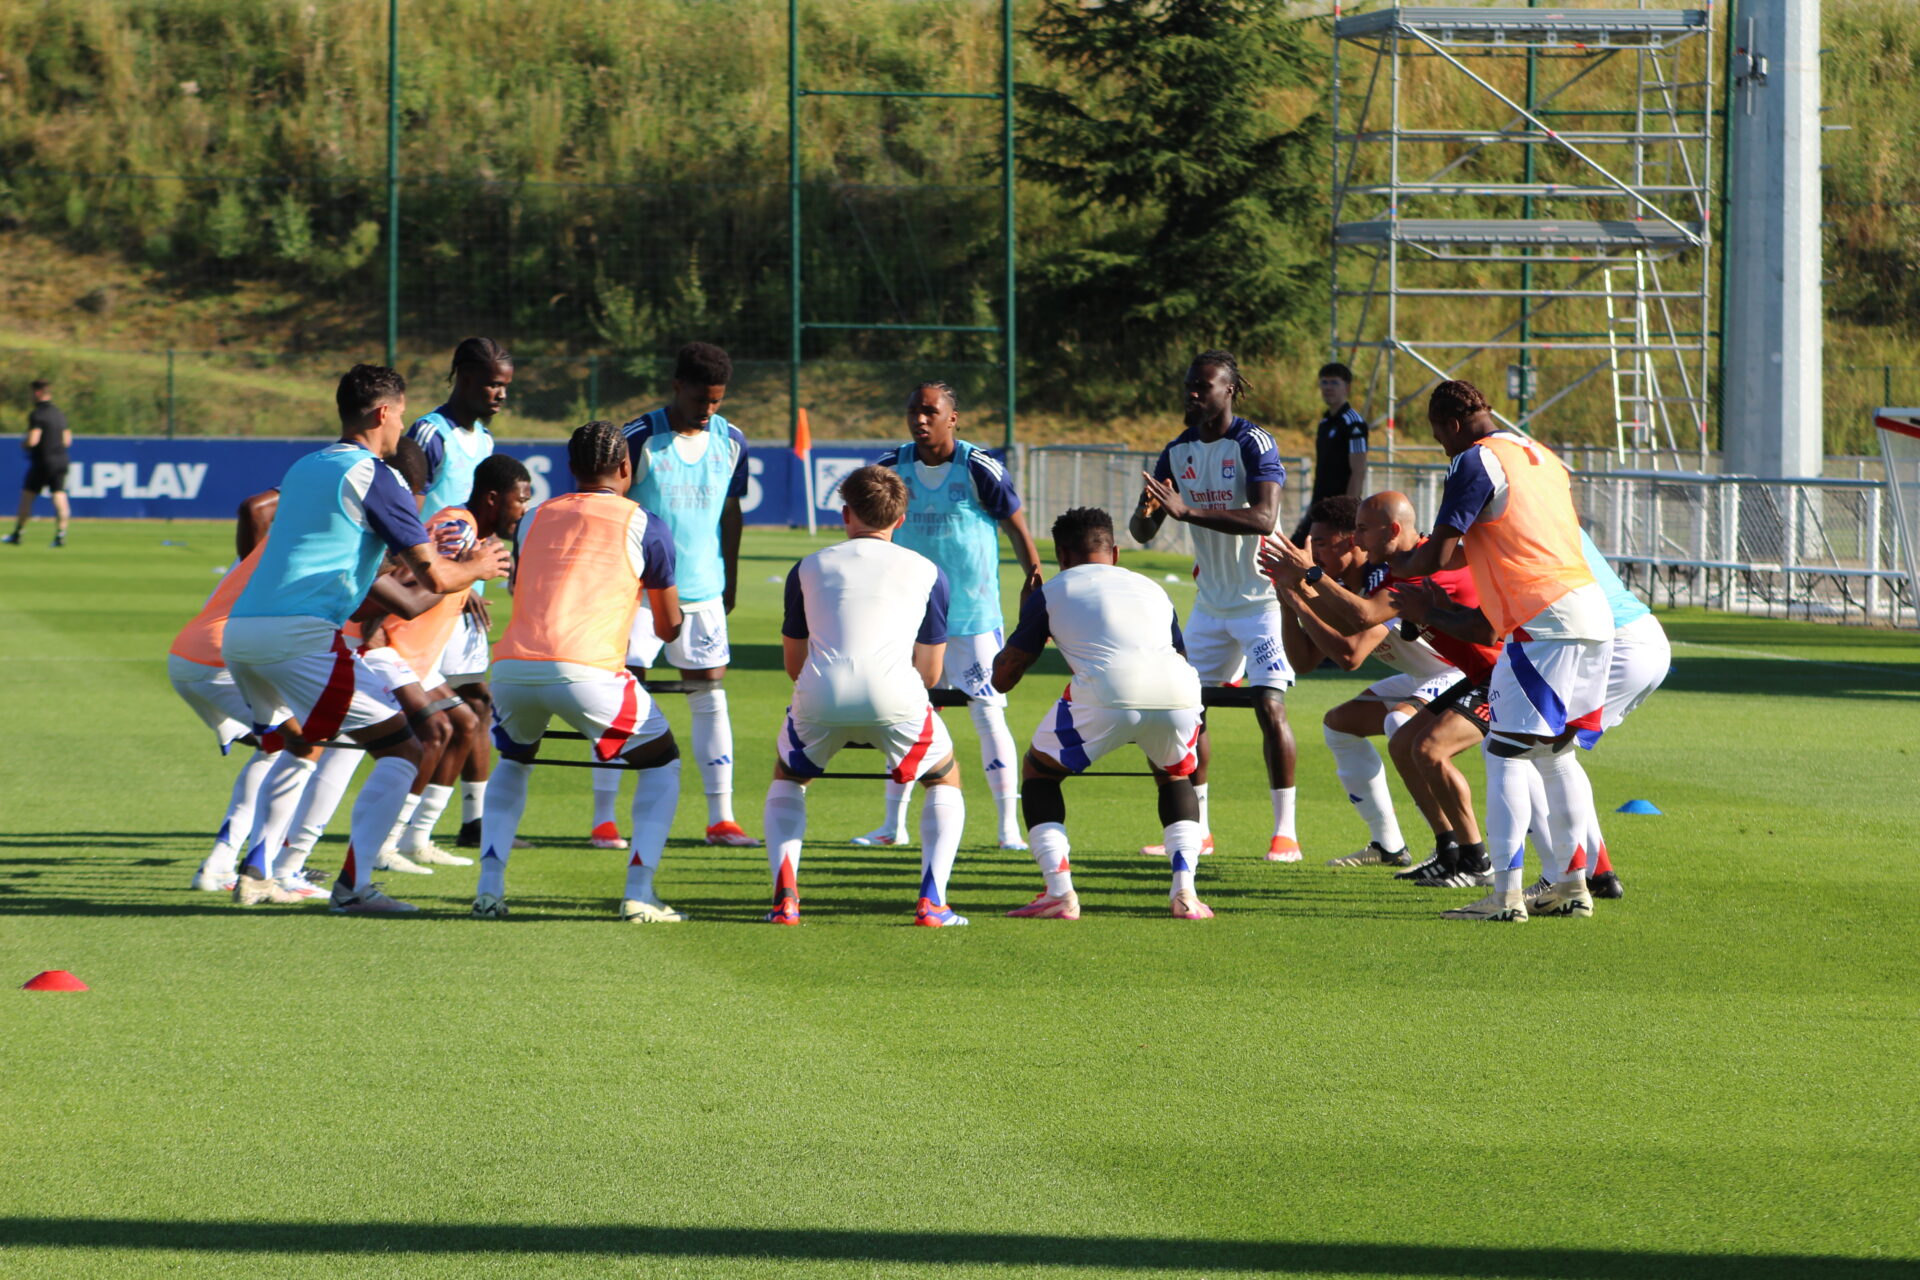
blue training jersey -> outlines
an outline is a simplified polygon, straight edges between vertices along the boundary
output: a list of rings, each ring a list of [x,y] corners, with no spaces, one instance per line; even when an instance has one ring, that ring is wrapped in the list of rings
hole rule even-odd
[[[1583,527],[1580,536],[1585,562],[1605,595],[1612,617],[1613,627],[1617,630],[1651,613],[1650,608],[1637,597],[1621,580]]]
[[[470,500],[475,470],[480,463],[494,452],[495,442],[487,426],[478,420],[469,428],[459,427],[450,415],[448,405],[444,405],[416,420],[406,435],[420,446],[430,464],[429,483],[423,498],[422,510],[431,513],[450,507],[465,507]],[[474,582],[472,589],[476,594],[484,594],[485,582]]]
[[[876,465],[893,467],[909,487],[907,519],[893,541],[932,560],[946,574],[951,592],[947,621],[950,635],[967,636],[997,631],[1002,627],[998,524],[1020,509],[1021,501],[1003,466],[983,450],[958,440],[954,456],[936,469],[918,463],[915,444],[904,444],[877,460]]]
[[[317,617],[341,627],[362,603],[379,572],[383,554],[429,543],[412,495],[396,473],[362,445],[339,442],[296,461],[281,481],[279,504],[271,535],[251,578],[234,605],[230,617]]]
[[[627,496],[665,523],[671,533],[677,560],[676,581],[683,606],[720,599],[725,592],[726,574],[720,539],[720,520],[728,501],[745,496],[748,478],[747,442],[742,432],[717,414],[712,416],[705,431],[677,438],[665,407],[636,418],[624,428],[635,476]],[[677,440],[699,440],[704,446],[696,460],[687,461]]]

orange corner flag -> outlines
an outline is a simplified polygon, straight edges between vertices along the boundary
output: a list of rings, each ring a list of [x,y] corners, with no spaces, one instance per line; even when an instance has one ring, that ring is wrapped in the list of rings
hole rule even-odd
[[[793,449],[797,456],[806,457],[811,451],[811,440],[808,413],[807,408],[801,407],[797,411],[794,435]]]

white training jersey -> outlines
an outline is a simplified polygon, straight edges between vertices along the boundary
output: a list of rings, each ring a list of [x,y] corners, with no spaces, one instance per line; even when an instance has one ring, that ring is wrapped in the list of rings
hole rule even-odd
[[[923,556],[879,537],[854,537],[798,561],[787,577],[782,636],[808,641],[807,658],[794,687],[793,712],[801,721],[824,726],[887,725],[924,717],[929,707],[928,692],[912,662],[915,644],[945,644],[949,587],[945,573]]]
[[[1285,470],[1272,437],[1256,424],[1237,416],[1219,440],[1203,441],[1197,429],[1188,428],[1162,451],[1154,467],[1155,478],[1171,481],[1189,506],[1205,511],[1230,510],[1249,506],[1250,485],[1267,481],[1284,484]],[[1190,525],[1197,572],[1196,611],[1223,618],[1249,616],[1279,608],[1272,586],[1257,569],[1259,536],[1224,533]]]
[[[1195,709],[1202,705],[1198,672],[1187,662],[1173,603],[1161,586],[1118,565],[1082,564],[1055,575],[1028,596],[1007,646],[1037,655],[1051,637],[1074,673],[1069,696],[1076,705],[1131,710]]]

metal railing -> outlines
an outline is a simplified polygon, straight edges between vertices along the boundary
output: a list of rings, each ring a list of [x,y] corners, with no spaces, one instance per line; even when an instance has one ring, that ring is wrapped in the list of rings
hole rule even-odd
[[[1588,532],[1628,584],[1657,604],[1698,606],[1732,612],[1868,624],[1914,626],[1917,621],[1913,588],[1902,565],[1885,483],[1875,476],[1878,459],[1829,459],[1829,471],[1863,471],[1869,478],[1770,479],[1696,472],[1633,470],[1574,471],[1574,498]],[[1026,450],[1024,475],[1030,522],[1041,535],[1055,514],[1072,506],[1103,506],[1122,524],[1140,493],[1140,475],[1154,462],[1154,452],[1087,446],[1047,446]],[[1444,463],[1389,462],[1376,456],[1368,469],[1368,490],[1397,489],[1409,495],[1424,522],[1437,509],[1446,471]],[[1311,486],[1310,460],[1290,457],[1279,528],[1288,532],[1301,515]],[[1150,545],[1155,550],[1191,554],[1188,527],[1168,522]]]

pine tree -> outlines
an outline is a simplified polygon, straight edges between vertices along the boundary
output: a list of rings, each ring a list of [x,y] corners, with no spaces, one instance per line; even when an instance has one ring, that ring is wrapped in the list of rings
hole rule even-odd
[[[1164,398],[1165,385],[1140,375],[1147,369],[1176,369],[1193,352],[1220,344],[1257,359],[1305,336],[1305,322],[1324,303],[1324,123],[1319,113],[1291,121],[1275,101],[1283,90],[1322,83],[1324,60],[1281,0],[1045,0],[1027,39],[1069,88],[1021,86],[1020,173],[1059,191],[1094,232],[1024,268],[1024,326],[1034,389],[1067,401],[1140,404]]]

